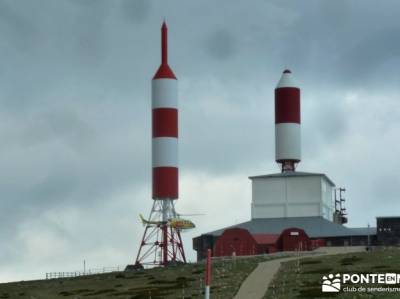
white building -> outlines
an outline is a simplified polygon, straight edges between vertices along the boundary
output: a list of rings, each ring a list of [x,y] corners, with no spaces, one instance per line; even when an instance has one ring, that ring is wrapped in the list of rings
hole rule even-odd
[[[249,177],[252,181],[252,192],[251,215],[252,219],[261,218],[307,217],[314,216],[320,216],[333,222],[334,204],[333,194],[335,185],[325,174],[314,173],[296,172],[289,172]]]

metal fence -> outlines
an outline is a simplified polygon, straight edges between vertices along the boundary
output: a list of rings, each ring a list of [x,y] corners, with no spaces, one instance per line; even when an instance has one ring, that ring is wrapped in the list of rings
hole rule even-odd
[[[85,271],[81,271],[63,272],[50,272],[46,273],[46,279],[67,278],[82,276],[92,275],[97,274],[107,273],[123,271],[125,268],[125,266],[118,266],[114,267],[105,267],[101,268],[89,269]]]
[[[60,272],[50,272],[46,273],[46,279],[69,278],[83,276],[98,274],[115,272],[124,271],[126,266],[117,266],[113,267],[108,267],[89,269],[85,271]],[[217,261],[233,261],[239,259],[244,259],[260,257],[271,257],[269,258],[278,257],[282,257],[298,255],[312,255],[316,252],[309,251],[305,251],[299,252],[291,251],[293,252],[279,252],[268,254],[264,254],[249,256],[230,256],[216,257],[212,257],[212,260]],[[204,263],[205,261],[203,260],[199,263]]]

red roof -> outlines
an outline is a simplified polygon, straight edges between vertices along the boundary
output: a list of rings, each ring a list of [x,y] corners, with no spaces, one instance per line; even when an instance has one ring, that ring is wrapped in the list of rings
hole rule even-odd
[[[278,234],[252,234],[253,238],[255,239],[258,244],[275,244],[278,239],[280,235]]]
[[[153,80],[156,79],[161,79],[165,78],[170,79],[176,79],[176,78],[173,72],[169,66],[170,65],[163,63],[165,64],[161,64],[158,70],[155,75],[154,74]]]

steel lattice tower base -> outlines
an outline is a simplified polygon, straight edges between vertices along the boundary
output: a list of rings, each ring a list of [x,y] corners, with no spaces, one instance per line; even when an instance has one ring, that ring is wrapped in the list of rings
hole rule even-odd
[[[153,222],[153,224],[146,224],[145,230],[143,236],[137,256],[135,266],[166,266],[179,263],[186,263],[183,245],[179,229],[178,230],[167,225],[170,218],[177,218],[173,199],[155,199],[152,208],[148,221]]]

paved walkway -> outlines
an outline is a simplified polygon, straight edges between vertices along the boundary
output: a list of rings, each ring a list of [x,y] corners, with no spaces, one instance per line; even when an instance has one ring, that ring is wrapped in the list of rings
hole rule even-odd
[[[353,246],[355,247],[324,247],[317,249],[313,255],[302,255],[298,257],[291,257],[276,259],[260,263],[256,268],[245,280],[242,284],[239,290],[234,299],[262,299],[266,292],[272,279],[279,269],[282,262],[286,262],[292,260],[300,258],[313,257],[318,257],[322,255],[339,254],[354,252],[358,252],[365,251],[365,247],[361,246],[359,247]]]

